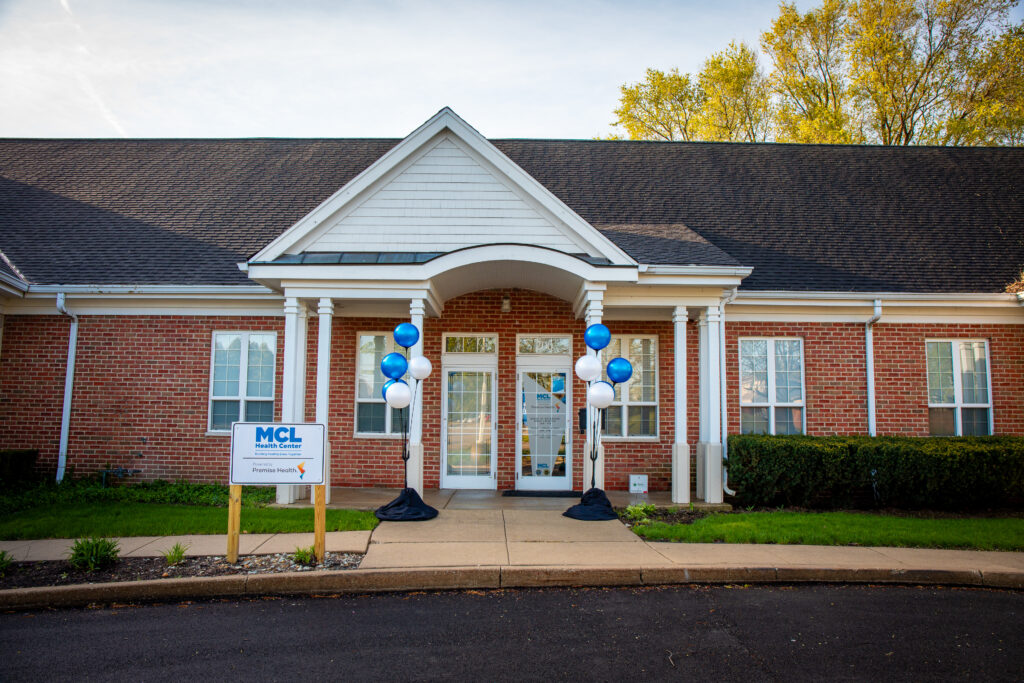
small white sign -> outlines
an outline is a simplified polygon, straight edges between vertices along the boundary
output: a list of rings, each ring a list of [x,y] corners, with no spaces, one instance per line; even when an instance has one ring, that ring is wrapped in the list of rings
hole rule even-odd
[[[312,485],[324,484],[325,479],[325,459],[324,455],[325,429],[323,424],[247,423],[240,422],[232,425],[231,453],[229,482],[233,485],[289,484]]]
[[[648,475],[629,475],[629,489],[630,493],[642,493],[646,494],[648,491]]]

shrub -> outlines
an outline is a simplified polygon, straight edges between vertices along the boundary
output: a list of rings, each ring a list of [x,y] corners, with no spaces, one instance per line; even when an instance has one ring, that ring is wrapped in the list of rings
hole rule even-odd
[[[292,556],[293,561],[297,564],[307,566],[314,566],[316,563],[316,557],[314,548],[312,546],[305,548],[296,548]]]
[[[960,510],[1021,505],[1024,488],[1024,437],[965,437],[959,438],[839,436],[831,437],[743,435],[729,438],[728,479],[741,505],[830,508],[871,506]]]
[[[33,480],[35,476],[34,471],[36,461],[38,457],[38,451],[29,449],[0,449],[0,489],[7,488],[15,484]]]
[[[13,557],[5,550],[0,550],[0,576],[6,576],[6,572],[10,567],[13,561]]]
[[[92,537],[77,539],[70,550],[68,561],[74,568],[91,572],[112,565],[118,558],[120,549],[118,543],[112,539]]]
[[[628,520],[638,522],[646,519],[657,510],[656,505],[649,503],[636,503],[626,507],[622,516]]]
[[[162,555],[166,562],[167,566],[174,566],[180,564],[184,559],[188,546],[178,542],[175,545],[163,552]]]

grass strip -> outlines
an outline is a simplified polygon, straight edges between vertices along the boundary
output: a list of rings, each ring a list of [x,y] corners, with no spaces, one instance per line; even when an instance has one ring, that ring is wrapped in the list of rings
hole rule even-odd
[[[50,507],[35,507],[5,516],[0,522],[0,540],[11,540],[55,538],[77,538],[89,536],[156,536],[198,534],[226,534],[228,509],[215,507],[140,503],[82,503]],[[243,508],[241,515],[241,529],[243,533],[313,532],[313,509]],[[372,511],[328,509],[326,513],[326,531],[371,530],[379,523]]]
[[[647,540],[699,543],[741,543],[880,546],[991,550],[1024,550],[1024,518],[922,518],[841,512],[806,513],[798,512],[751,512],[735,514],[713,514],[689,524],[676,524],[654,521],[649,524],[632,527],[636,533]]]

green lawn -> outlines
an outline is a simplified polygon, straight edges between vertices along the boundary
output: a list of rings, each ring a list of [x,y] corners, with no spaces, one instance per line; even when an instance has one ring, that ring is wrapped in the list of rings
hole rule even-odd
[[[55,538],[76,538],[88,536],[153,536],[195,534],[222,534],[227,532],[227,508],[165,504],[116,502],[112,503],[98,502],[35,507],[7,514],[0,522],[0,540]],[[241,532],[249,533],[313,532],[313,508],[289,509],[243,507],[241,514]],[[326,514],[326,531],[369,530],[375,528],[378,522],[372,511],[327,509]]]
[[[861,513],[835,512],[812,513],[779,511],[732,514],[714,514],[690,524],[671,524],[655,521],[647,525],[634,526],[634,531],[647,540],[704,543],[716,542],[827,545],[845,545],[1006,550],[1024,550],[1024,518],[926,518],[900,517]]]

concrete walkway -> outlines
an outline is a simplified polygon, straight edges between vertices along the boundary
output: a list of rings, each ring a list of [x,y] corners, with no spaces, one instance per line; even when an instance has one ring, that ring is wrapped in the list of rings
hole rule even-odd
[[[695,578],[709,568],[740,571],[744,577],[782,580],[787,571],[799,571],[804,580],[818,570],[834,579],[836,572],[845,572],[852,578],[922,571],[1024,576],[1024,552],[1007,552],[830,546],[703,544],[645,542],[618,521],[584,522],[563,517],[559,511],[508,509],[467,510],[442,509],[436,519],[424,522],[383,522],[373,531],[327,533],[327,551],[365,553],[360,570],[406,570],[468,568],[566,568],[643,570],[652,578],[660,570],[693,570]],[[123,557],[158,556],[179,541],[189,547],[187,555],[224,555],[226,548],[226,535],[179,536],[118,538]],[[241,555],[288,552],[313,545],[313,533],[296,534],[242,534],[240,544]],[[73,541],[67,539],[0,542],[0,550],[7,550],[17,561],[64,560]]]

